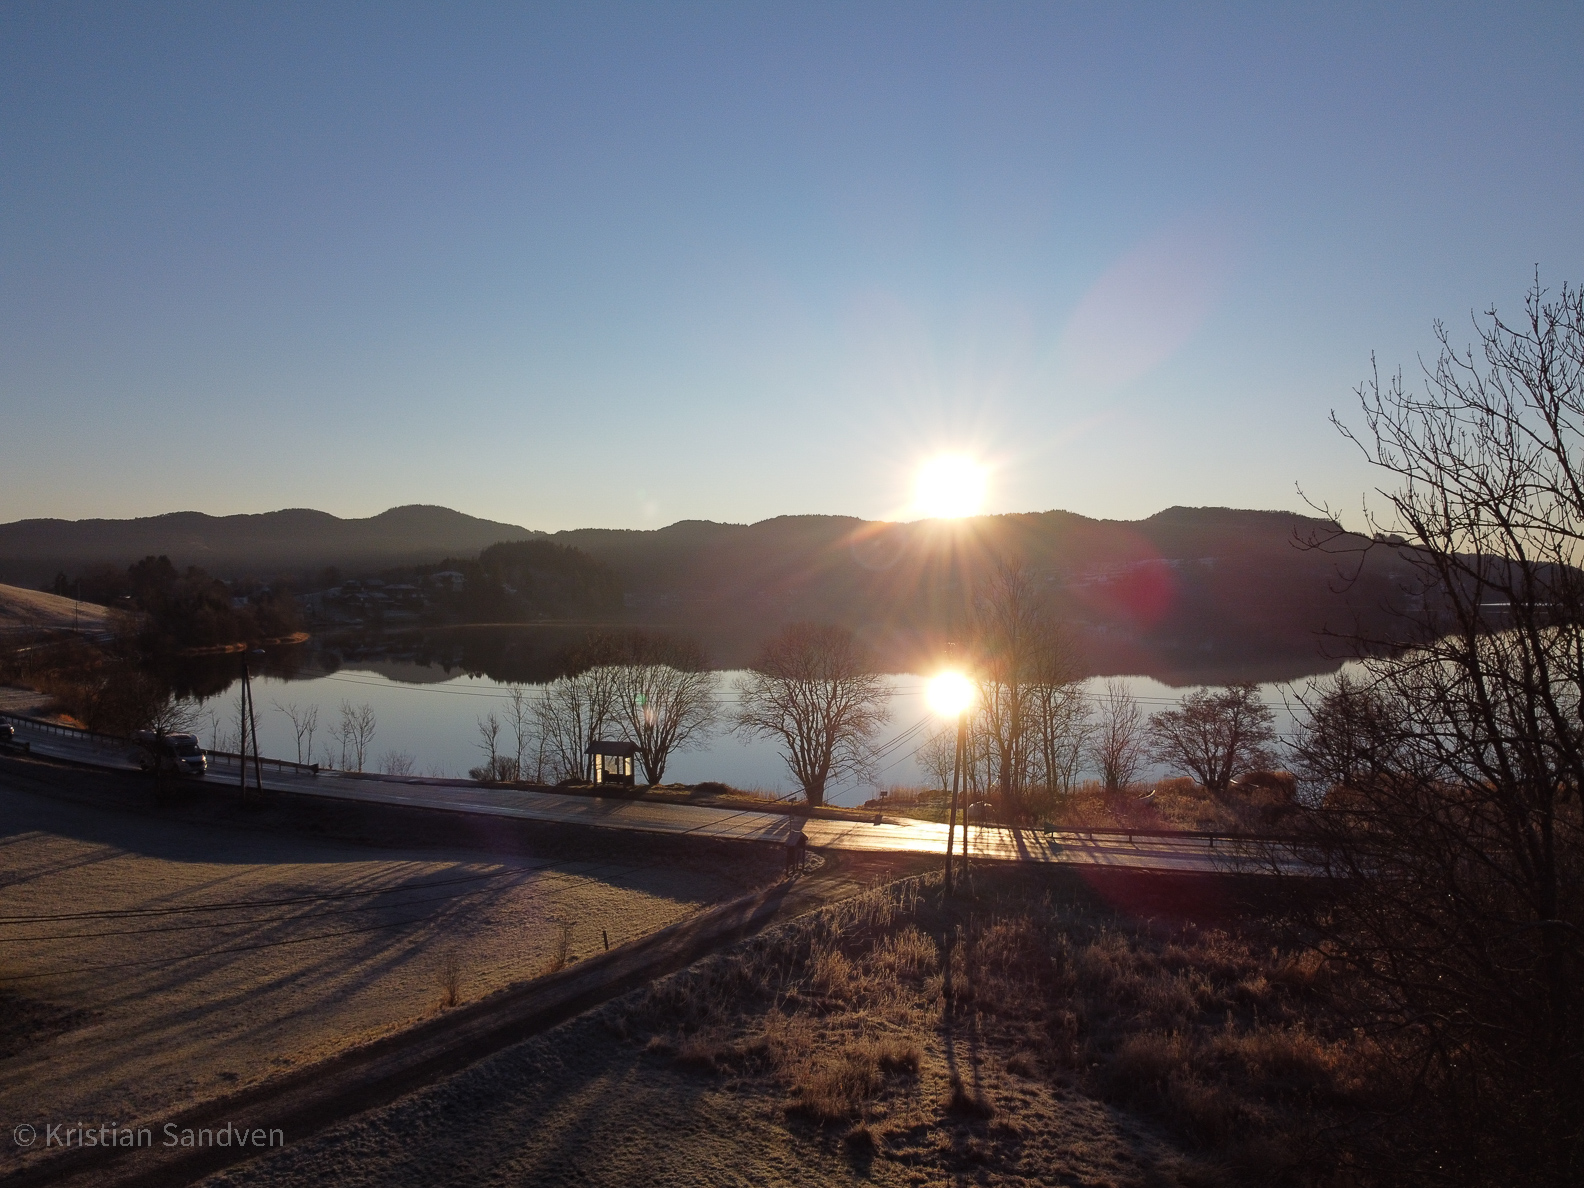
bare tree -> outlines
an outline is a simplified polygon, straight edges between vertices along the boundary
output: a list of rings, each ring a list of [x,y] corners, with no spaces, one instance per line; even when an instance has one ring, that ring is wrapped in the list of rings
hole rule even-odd
[[[189,733],[196,727],[200,714],[198,703],[166,693],[163,697],[154,697],[147,706],[141,728],[150,730],[160,737],[174,733]]]
[[[850,630],[835,625],[791,624],[764,645],[750,672],[736,683],[739,702],[734,729],[746,736],[779,739],[784,760],[810,805],[822,805],[829,781],[868,770],[872,738],[888,718],[889,689],[868,652]]]
[[[1022,559],[998,559],[987,581],[977,592],[974,610],[975,679],[979,689],[978,714],[994,769],[994,781],[1007,811],[1015,818],[1023,815],[1023,796],[1031,763],[1029,728],[1037,665],[1051,644],[1051,629],[1044,604]]]
[[[703,655],[696,643],[660,636],[634,634],[628,639],[620,667],[614,709],[627,740],[634,744],[648,784],[660,784],[670,755],[706,737],[715,720],[718,678],[706,669]]]
[[[151,757],[158,788],[163,790],[163,779],[166,768],[166,740],[169,735],[188,732],[194,728],[199,714],[198,704],[175,696],[168,692],[151,693],[140,709],[136,710],[138,717],[136,728],[152,732],[155,738],[154,749]]]
[[[1406,758],[1395,745],[1388,707],[1381,694],[1345,670],[1327,681],[1315,683],[1303,698],[1292,748],[1292,765],[1306,804],[1319,805],[1332,790],[1361,787],[1370,772],[1400,768]]]
[[[1031,764],[1046,787],[1063,798],[1070,795],[1094,731],[1089,705],[1079,678],[1079,671],[1063,636],[1054,629],[1043,634],[1035,654],[1030,685]]]
[[[955,725],[944,725],[933,730],[914,751],[914,758],[919,766],[934,782],[934,789],[950,791],[956,760],[957,731]]]
[[[314,735],[317,729],[318,705],[311,704],[304,709],[294,702],[283,705],[277,699],[271,702],[275,708],[287,716],[292,725],[296,743],[298,764],[311,762]]]
[[[1214,692],[1204,686],[1182,698],[1179,708],[1161,711],[1151,716],[1148,729],[1154,760],[1190,773],[1208,792],[1225,793],[1233,778],[1246,772],[1272,767],[1276,762],[1273,746],[1276,740],[1273,712],[1259,698],[1257,685],[1242,682]]]
[[[1146,722],[1138,703],[1122,681],[1108,681],[1098,706],[1098,718],[1090,745],[1090,760],[1100,776],[1108,796],[1115,799],[1133,782],[1146,757]]]
[[[1419,1182],[1455,1178],[1464,1184],[1567,1183],[1584,1167],[1584,756],[1584,569],[1584,293],[1566,287],[1551,301],[1535,282],[1521,320],[1508,324],[1492,309],[1478,326],[1481,347],[1458,350],[1439,324],[1440,356],[1424,370],[1425,392],[1409,392],[1400,376],[1360,387],[1364,431],[1339,428],[1387,478],[1373,541],[1336,533],[1309,543],[1336,551],[1362,549],[1361,566],[1383,553],[1418,576],[1391,629],[1354,638],[1359,660],[1346,684],[1334,683],[1313,698],[1298,743],[1297,769],[1337,784],[1311,817],[1313,861],[1336,877],[1325,908],[1311,921],[1340,962],[1363,978],[1373,1026],[1388,1035],[1423,1108],[1393,1141],[1419,1158]]]
[[[211,705],[206,712],[206,716],[211,734],[211,752],[230,751],[234,748],[229,729],[222,734],[221,724],[222,718]]]
[[[126,736],[138,730],[152,728],[152,723],[173,704],[171,690],[165,682],[127,662],[107,664],[85,676],[75,699],[75,707],[89,729],[108,734]]]
[[[547,774],[559,780],[588,778],[587,746],[602,735],[613,721],[620,676],[613,665],[602,663],[573,676],[562,677],[550,683],[533,706],[534,721],[551,770]]]
[[[537,729],[531,700],[525,688],[519,684],[512,684],[509,689],[505,709],[505,723],[515,748],[516,777],[536,783],[543,783],[544,751],[543,740]]]
[[[376,729],[376,716],[373,708],[368,702],[354,707],[350,701],[343,701],[340,708],[338,735],[341,745],[341,766],[343,770],[363,771],[370,745]]]
[[[501,729],[501,725],[494,711],[476,721],[480,739],[479,747],[486,753],[486,762],[483,766],[470,769],[469,774],[473,779],[488,783],[509,782],[518,778],[518,763],[513,757],[500,754],[497,744]]]

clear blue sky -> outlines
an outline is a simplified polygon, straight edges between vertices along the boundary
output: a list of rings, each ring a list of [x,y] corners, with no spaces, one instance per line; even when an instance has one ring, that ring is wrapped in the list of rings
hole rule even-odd
[[[1538,264],[1547,283],[1584,281],[1584,5],[1548,5],[949,5],[771,5],[17,4],[0,10],[0,520],[314,507],[349,516],[422,501],[534,527],[655,526],[684,518],[747,521],[790,512],[905,517],[914,466],[942,448],[977,452],[993,464],[988,507],[1136,518],[1174,504],[1298,508],[1296,490],[1354,509],[1371,477],[1325,422],[1367,372],[1371,352],[1413,370],[1439,316],[1468,338],[1471,309],[1518,306]]]

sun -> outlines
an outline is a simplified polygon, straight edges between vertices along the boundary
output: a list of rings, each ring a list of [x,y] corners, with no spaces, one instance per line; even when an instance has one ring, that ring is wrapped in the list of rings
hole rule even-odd
[[[981,510],[985,500],[988,474],[987,467],[966,455],[944,454],[927,460],[920,466],[915,482],[915,505],[925,517],[948,519],[973,515]]]
[[[949,670],[940,673],[929,680],[926,686],[926,699],[932,711],[944,718],[955,718],[972,704],[975,694],[973,683],[961,673]]]

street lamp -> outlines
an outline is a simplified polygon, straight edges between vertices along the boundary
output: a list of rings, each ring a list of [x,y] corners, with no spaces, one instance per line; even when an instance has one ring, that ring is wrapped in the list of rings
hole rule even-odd
[[[952,854],[954,846],[957,803],[963,774],[966,732],[966,714],[975,697],[975,686],[963,673],[948,670],[938,674],[929,681],[926,688],[926,699],[933,712],[948,721],[955,716],[957,728],[952,785],[948,810],[948,835],[946,856],[945,885],[947,893],[952,892]],[[964,848],[966,857],[966,812],[964,812]]]

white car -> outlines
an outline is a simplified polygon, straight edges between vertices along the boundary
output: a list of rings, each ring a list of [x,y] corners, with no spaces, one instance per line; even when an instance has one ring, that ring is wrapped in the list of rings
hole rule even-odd
[[[154,731],[139,731],[133,736],[137,747],[132,757],[141,769],[148,772],[157,770],[187,776],[203,777],[207,770],[207,758],[195,735],[188,733],[173,733],[164,735],[162,740]]]

